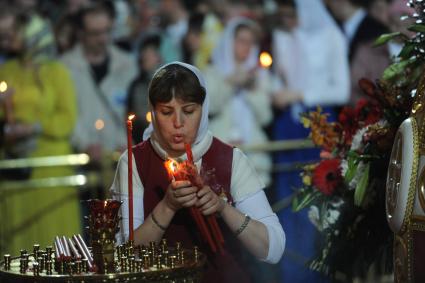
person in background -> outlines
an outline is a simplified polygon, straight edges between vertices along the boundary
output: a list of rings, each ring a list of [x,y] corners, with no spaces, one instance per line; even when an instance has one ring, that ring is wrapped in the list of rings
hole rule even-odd
[[[4,3],[0,2],[0,65],[9,59],[11,59],[17,56],[18,49],[21,44],[18,39],[20,39],[14,31],[18,30],[18,27],[22,21],[19,17],[15,7],[13,7]]]
[[[226,13],[228,5],[228,0],[209,0],[204,3],[206,3],[206,10],[200,13],[204,15],[202,22],[202,26],[201,30],[200,37],[199,47],[196,52],[192,54],[192,58],[194,65],[203,70],[210,64],[212,53],[218,42],[220,38],[223,31],[223,24],[226,18]]]
[[[386,26],[389,26],[389,7],[392,1],[390,0],[373,0],[369,6],[368,11],[371,16]]]
[[[204,23],[205,18],[205,14],[197,12],[190,14],[188,26],[188,30],[182,41],[182,60],[187,63],[195,65],[195,60],[199,53],[201,47],[202,41],[202,34]]]
[[[77,124],[72,140],[77,151],[88,153],[93,161],[99,161],[103,152],[121,151],[126,146],[125,130],[125,122],[127,91],[130,84],[136,75],[136,66],[132,57],[111,44],[111,30],[113,22],[110,8],[100,3],[94,3],[79,10],[77,23],[79,23],[78,32],[79,43],[61,57],[63,61],[71,70],[72,78],[76,82],[79,114]]]
[[[384,71],[391,63],[396,62],[398,54],[401,52],[403,46],[402,37],[397,37],[384,45],[377,47],[372,46],[373,42],[366,43],[359,46],[358,51],[353,59],[351,70],[351,103],[355,104],[360,98],[365,96],[358,83],[360,79],[365,78],[372,80],[378,79],[382,77]],[[390,32],[400,32],[409,37],[413,35],[407,28],[414,23],[411,18],[407,19],[402,19],[403,16],[409,15],[411,16],[416,11],[406,5],[406,0],[394,0],[389,7],[388,11],[389,17],[389,26]]]
[[[130,52],[132,51],[133,44],[132,35],[132,19],[131,6],[129,1],[121,0],[114,0],[116,1],[111,1],[111,5],[115,12],[114,15],[114,24],[112,30],[112,38],[115,44],[124,50]]]
[[[173,62],[158,69],[155,73],[149,87],[149,104],[151,108],[153,120],[151,126],[144,132],[144,141],[133,147],[134,159],[127,161],[127,152],[121,156],[117,169],[115,179],[111,187],[111,193],[114,198],[123,202],[121,213],[122,219],[120,231],[117,236],[119,244],[128,239],[128,162],[133,162],[132,176],[134,187],[134,240],[136,245],[147,245],[152,241],[158,242],[164,237],[171,245],[180,240],[184,248],[190,248],[196,245],[207,257],[207,266],[201,282],[220,282],[224,283],[237,282],[252,282],[252,269],[246,268],[245,261],[248,252],[256,258],[269,263],[276,263],[281,258],[285,244],[285,236],[281,225],[272,210],[263,190],[265,186],[247,157],[241,150],[224,143],[212,135],[208,130],[208,113],[209,95],[202,75],[197,67],[179,62]],[[186,208],[197,207],[203,215],[221,215],[217,220],[224,237],[224,252],[214,253],[206,246]],[[189,181],[175,181],[170,179],[164,164],[167,159],[188,160],[184,144],[191,145],[196,172],[210,172],[209,178],[204,179],[204,184],[199,190]]]
[[[133,138],[136,143],[142,142],[143,132],[150,122],[150,112],[148,102],[148,87],[154,72],[163,61],[160,53],[161,37],[157,34],[152,34],[145,37],[140,46],[138,55],[139,73],[138,77],[131,83],[128,94],[127,105],[127,113],[134,113],[136,116],[133,125]]]
[[[54,28],[57,49],[59,54],[63,54],[73,48],[77,42],[77,37],[75,28],[74,17],[71,15],[67,15],[59,19]]]
[[[351,62],[359,46],[363,43],[370,42],[388,31],[387,27],[374,18],[368,13],[367,9],[371,1],[367,0],[324,0],[333,15],[340,24],[347,41],[349,48],[349,60]]]
[[[81,9],[86,6],[90,5],[92,0],[66,0],[65,3],[59,3],[56,1],[52,3],[48,1],[44,2],[47,6],[46,9],[50,15],[49,17],[53,19],[54,25],[54,32],[56,41],[56,45],[58,50],[59,56],[73,48],[77,42],[76,21],[76,16]]]
[[[27,26],[14,25],[13,34],[19,37],[18,57],[7,61],[0,68],[0,81],[5,81],[10,89],[14,89],[10,104],[6,107],[0,107],[0,117],[2,121],[1,159],[29,158],[72,154],[70,138],[74,128],[77,116],[76,99],[74,85],[67,68],[58,60],[46,58],[43,48],[45,43],[42,36],[37,39],[25,33]],[[5,243],[6,253],[17,254],[20,249],[31,250],[34,243],[39,243],[41,247],[51,245],[55,235],[69,235],[81,233],[78,189],[62,186],[52,187],[41,187],[21,188],[17,190],[5,190],[2,194],[2,199],[0,203],[1,243]],[[71,167],[61,166],[39,167],[1,171],[0,179],[14,179],[39,181],[46,178],[63,177],[74,175],[74,171]]]
[[[40,50],[27,50],[27,53],[31,52],[37,55],[37,58],[31,55],[35,60],[47,58],[55,58],[57,54],[53,29],[49,20],[41,16],[37,9],[38,0],[17,0],[13,2],[16,6],[16,9],[21,13],[24,21],[25,21],[24,30],[25,36],[27,41],[38,41],[37,47]]]
[[[66,14],[77,14],[81,8],[90,4],[91,0],[66,0]]]
[[[168,62],[176,60],[181,60],[182,55],[182,51],[181,49],[183,37],[184,37],[188,30],[189,13],[184,4],[185,4],[183,0],[160,0],[159,3],[159,14],[163,31],[164,43],[168,44],[171,46],[164,51],[163,55],[165,62]]]
[[[143,37],[146,34],[153,31],[157,31],[159,28],[160,21],[158,5],[159,6],[158,1],[152,0],[139,0],[133,2],[133,6],[135,15],[133,18],[134,22],[133,23],[133,31],[134,37],[141,36]]]
[[[245,18],[234,18],[227,24],[218,44],[213,52],[211,65],[206,68],[204,72],[211,96],[210,112],[211,118],[210,129],[212,133],[224,141],[236,146],[265,143],[268,139],[263,127],[267,126],[272,120],[272,113],[270,96],[271,88],[271,77],[269,71],[259,66],[258,32],[259,28],[255,22]],[[268,153],[262,152],[252,152],[247,155],[253,163],[266,185],[270,185],[271,179],[270,173],[272,162]]]
[[[286,140],[307,139],[310,131],[301,124],[301,113],[316,110],[317,106],[321,106],[324,112],[329,113],[329,119],[333,120],[337,117],[333,107],[346,104],[349,100],[349,73],[347,49],[344,37],[320,0],[279,0],[278,5],[278,13],[281,23],[272,33],[273,66],[277,77],[276,90],[273,96],[273,105],[276,111],[272,127],[273,140]],[[290,207],[286,207],[277,213],[284,225],[288,240],[287,253],[280,264],[282,282],[326,282],[325,278],[320,274],[309,269],[307,264],[316,254],[316,247],[320,237],[315,227],[310,222],[306,210],[294,213]],[[300,175],[301,166],[285,171],[276,173],[274,180],[276,201],[286,200],[290,202],[295,189],[302,187]],[[274,155],[277,168],[288,167],[294,167],[294,163],[308,163],[319,159],[319,149],[300,149],[296,150],[278,152]]]

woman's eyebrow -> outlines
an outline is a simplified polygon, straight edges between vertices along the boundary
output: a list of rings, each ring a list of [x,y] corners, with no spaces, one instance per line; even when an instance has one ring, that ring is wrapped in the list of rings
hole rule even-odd
[[[196,103],[190,103],[183,105],[184,109],[186,107],[196,106]]]
[[[158,104],[158,107],[163,108],[173,109],[174,107],[162,104]]]

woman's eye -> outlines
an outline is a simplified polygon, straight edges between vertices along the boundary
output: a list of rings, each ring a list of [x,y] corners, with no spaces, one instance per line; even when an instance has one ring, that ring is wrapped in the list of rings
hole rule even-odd
[[[186,114],[193,114],[195,112],[195,108],[193,107],[185,107],[187,108],[183,108],[183,112]]]
[[[172,112],[170,111],[161,111],[161,114],[167,116],[172,114]]]

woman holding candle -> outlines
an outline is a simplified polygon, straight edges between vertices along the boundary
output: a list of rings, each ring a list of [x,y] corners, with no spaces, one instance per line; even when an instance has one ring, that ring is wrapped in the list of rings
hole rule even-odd
[[[210,265],[204,277],[204,282],[250,282],[248,271],[244,270],[242,251],[247,250],[258,259],[272,263],[278,262],[282,255],[285,243],[283,230],[276,216],[272,211],[263,191],[264,185],[245,155],[238,149],[227,145],[212,136],[208,129],[208,98],[203,78],[197,68],[177,61],[160,68],[154,75],[149,87],[149,99],[153,121],[144,134],[144,141],[133,148],[133,163],[134,235],[135,244],[147,244],[151,241],[159,241],[164,237],[172,244],[177,240],[187,247],[200,246],[207,253]],[[203,215],[219,215],[218,221],[225,238],[224,253],[212,253],[206,246],[206,240],[202,239],[193,218],[189,216],[187,208],[196,206]],[[188,181],[170,181],[164,163],[167,159],[186,160],[185,144],[191,144],[194,164],[203,177],[205,185],[200,190]],[[123,219],[118,241],[122,242],[128,239],[128,197],[127,152],[120,159],[111,192],[114,197],[123,201],[122,214]]]

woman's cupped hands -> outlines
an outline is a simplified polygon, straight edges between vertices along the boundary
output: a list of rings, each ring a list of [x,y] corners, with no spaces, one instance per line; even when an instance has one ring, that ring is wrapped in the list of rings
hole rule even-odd
[[[202,214],[207,215],[222,211],[224,207],[224,202],[209,186],[205,185],[200,188],[192,185],[190,181],[185,180],[179,181],[175,181],[173,180],[168,187],[165,195],[164,200],[168,207],[175,212],[182,208],[196,207],[200,210]]]

